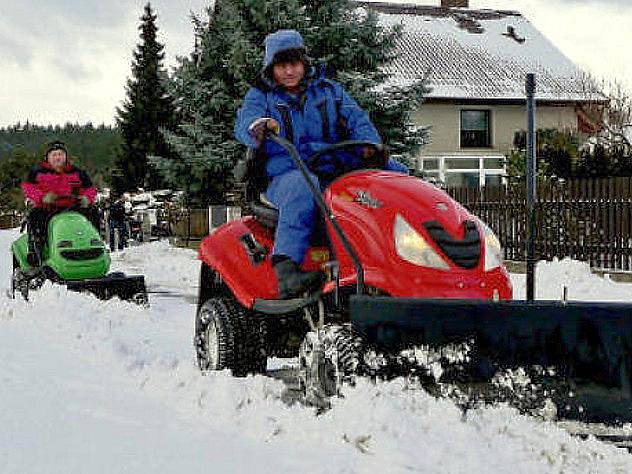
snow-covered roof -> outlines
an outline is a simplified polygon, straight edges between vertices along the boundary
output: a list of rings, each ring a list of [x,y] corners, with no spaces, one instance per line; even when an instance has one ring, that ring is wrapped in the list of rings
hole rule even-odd
[[[397,44],[396,59],[386,69],[391,75],[389,85],[407,85],[426,75],[432,90],[427,98],[437,99],[525,100],[525,77],[527,73],[536,73],[537,99],[548,101],[573,101],[596,100],[596,92],[588,92],[584,73],[518,12],[513,11],[450,9],[440,7],[385,3],[357,2],[358,6],[378,10],[380,23],[385,26],[403,25],[403,37]]]

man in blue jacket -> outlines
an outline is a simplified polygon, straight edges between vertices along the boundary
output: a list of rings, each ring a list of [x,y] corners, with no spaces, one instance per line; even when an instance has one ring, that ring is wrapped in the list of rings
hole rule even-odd
[[[245,145],[256,148],[263,144],[266,158],[266,171],[271,181],[265,195],[279,210],[272,261],[277,276],[280,298],[295,297],[322,284],[320,272],[302,272],[300,268],[309,244],[309,238],[313,228],[316,205],[303,177],[285,150],[275,143],[264,138],[265,129],[274,130],[293,143],[304,160],[317,151],[331,144],[344,140],[361,140],[381,144],[380,136],[364,110],[347,94],[339,83],[325,78],[323,72],[317,72],[309,63],[301,34],[293,30],[281,30],[266,36],[264,67],[256,85],[249,90],[238,113],[235,128],[236,138]],[[343,152],[339,156],[346,169],[360,168],[364,159],[381,168],[408,173],[407,167],[393,160],[378,156],[374,147],[366,147],[359,156]],[[323,159],[318,174],[335,171],[333,162]],[[317,188],[321,185],[315,175],[310,175]]]

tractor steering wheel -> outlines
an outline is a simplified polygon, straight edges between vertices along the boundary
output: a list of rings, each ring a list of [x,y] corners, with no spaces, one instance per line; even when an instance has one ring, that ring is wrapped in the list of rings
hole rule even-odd
[[[72,193],[68,195],[58,196],[58,198],[71,200],[75,201],[72,204],[66,207],[62,208],[60,208],[60,210],[65,212],[72,211],[77,211],[81,209],[82,209],[81,202],[81,200],[82,196],[74,193]]]
[[[361,147],[373,147],[376,153],[384,153],[384,146],[373,142],[362,140],[347,140],[327,146],[311,155],[305,160],[308,168],[317,175],[324,173],[318,171],[321,166],[324,157],[329,155],[330,159],[327,164],[334,167],[333,173],[326,173],[330,180],[349,171],[348,166],[344,164],[340,156],[334,152],[337,151]]]

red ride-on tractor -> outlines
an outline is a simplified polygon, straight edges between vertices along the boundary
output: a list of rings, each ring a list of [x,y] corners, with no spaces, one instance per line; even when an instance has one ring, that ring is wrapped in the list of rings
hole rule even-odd
[[[301,351],[302,372],[308,383],[315,382],[319,368],[310,366],[316,346],[335,335],[338,342],[350,335],[349,296],[355,293],[403,298],[511,299],[513,290],[502,262],[500,244],[489,228],[441,190],[420,179],[399,173],[368,169],[345,174],[334,180],[322,196],[316,188],[312,189],[324,215],[329,215],[327,232],[316,232],[314,246],[308,250],[303,266],[304,270],[324,270],[329,278],[321,290],[298,299],[278,300],[277,284],[270,257],[278,211],[260,196],[260,183],[266,184],[253,169],[265,162],[251,150],[247,163],[251,166],[246,189],[252,215],[226,224],[216,230],[202,242],[200,250],[202,269],[195,341],[199,365],[204,370],[231,368],[235,373],[264,372],[268,355],[296,356],[300,341],[304,340]],[[367,142],[349,141],[331,146],[310,157],[306,164],[308,169],[317,170],[321,159],[326,156],[335,157],[336,151],[376,145]],[[294,147],[283,139],[272,136],[276,140],[297,157]],[[349,371],[352,367],[337,367],[336,371]],[[304,338],[308,331],[314,332],[309,338]],[[339,380],[339,374],[327,374]]]
[[[231,369],[234,375],[265,372],[268,356],[290,357],[299,354],[299,379],[308,396],[318,399],[336,394],[342,382],[362,373],[375,374],[375,356],[370,363],[369,354],[396,355],[417,345],[440,346],[463,342],[475,349],[467,356],[481,376],[490,379],[498,369],[536,366],[554,371],[572,388],[572,401],[561,400],[566,416],[622,421],[632,419],[632,304],[549,301],[514,301],[499,241],[487,225],[439,189],[420,179],[399,173],[370,169],[348,172],[334,179],[322,195],[308,178],[308,170],[316,171],[325,155],[335,160],[337,151],[377,145],[351,140],[326,147],[303,162],[291,142],[270,133],[267,138],[285,148],[303,174],[323,217],[322,232],[315,232],[313,245],[306,254],[303,270],[325,270],[328,279],[320,290],[289,300],[278,300],[276,277],[270,259],[278,213],[261,193],[267,179],[262,169],[266,159],[250,149],[240,176],[244,178],[251,214],[221,226],[202,241],[199,253],[202,264],[194,343],[200,368],[204,371]]]

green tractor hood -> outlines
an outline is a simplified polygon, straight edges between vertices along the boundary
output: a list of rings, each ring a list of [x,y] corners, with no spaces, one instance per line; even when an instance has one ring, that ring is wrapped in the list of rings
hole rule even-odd
[[[110,257],[99,234],[86,217],[76,212],[66,212],[54,216],[49,223],[49,234],[48,238],[49,246],[46,264],[64,280],[81,280],[91,278],[101,278],[107,274],[110,264]]]

